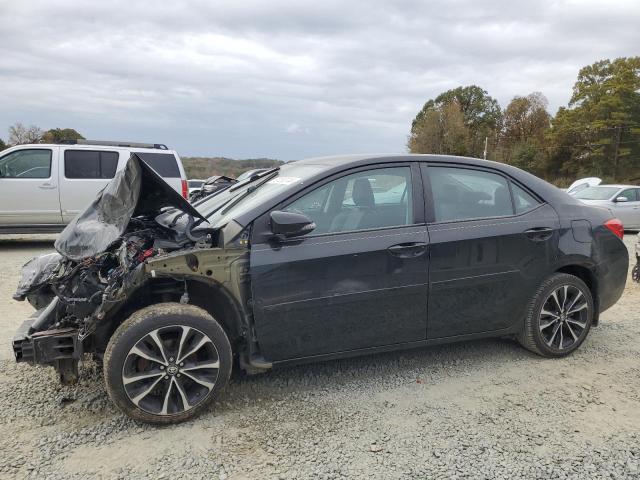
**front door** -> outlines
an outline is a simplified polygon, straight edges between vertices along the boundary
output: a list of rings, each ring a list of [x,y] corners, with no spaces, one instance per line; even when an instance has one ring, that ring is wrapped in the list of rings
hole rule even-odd
[[[548,274],[557,253],[559,221],[553,208],[502,175],[487,170],[438,166],[422,167],[431,192],[432,207],[429,229],[431,249],[431,265],[427,337],[433,339],[508,329],[522,319],[526,306],[544,277]]]
[[[623,197],[627,199],[627,201],[619,202],[615,202],[613,210],[615,215],[623,224],[624,228],[636,228],[640,227],[640,189],[636,188],[630,188],[624,190],[617,194],[616,198]]]
[[[335,177],[317,187],[311,187],[279,208],[290,211],[301,211],[314,220],[317,228],[307,236],[276,242],[267,240],[251,246],[251,275],[255,323],[261,350],[266,360],[275,361],[425,340],[426,336],[428,273],[427,229],[424,223],[421,181],[418,168],[406,164],[399,166],[365,169]]]
[[[62,224],[62,219],[60,210],[59,193],[57,147],[40,148],[35,146],[12,151],[0,156],[0,226],[20,225]]]

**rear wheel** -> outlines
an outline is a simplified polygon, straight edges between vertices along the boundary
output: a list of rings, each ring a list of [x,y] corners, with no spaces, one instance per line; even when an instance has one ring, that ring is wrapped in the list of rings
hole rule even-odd
[[[195,416],[205,409],[215,398],[217,393],[227,384],[232,369],[232,352],[228,337],[220,325],[205,311],[195,306],[171,303],[165,303],[147,307],[136,312],[117,329],[109,342],[104,359],[104,374],[109,396],[125,413],[136,420],[163,424],[180,422]]]
[[[522,331],[518,337],[521,344],[526,348],[538,354],[548,357],[560,357],[568,355],[580,346],[585,339],[590,329],[594,315],[594,304],[591,292],[585,283],[577,277],[568,274],[558,273],[547,278],[539,288],[529,305]]]

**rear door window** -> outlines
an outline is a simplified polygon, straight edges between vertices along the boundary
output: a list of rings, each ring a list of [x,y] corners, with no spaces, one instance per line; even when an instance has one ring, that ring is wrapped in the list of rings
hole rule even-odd
[[[512,183],[512,190],[516,213],[517,214],[523,213],[528,211],[534,208],[539,205],[539,201],[530,194],[520,187]]]
[[[64,156],[64,167],[65,177],[71,179],[110,179],[114,177],[117,169],[119,152],[105,151],[71,150],[66,150]]]
[[[161,176],[167,178],[179,178],[181,177],[177,161],[174,155],[169,153],[134,152]]]
[[[445,167],[429,167],[427,169],[433,195],[435,221],[440,222],[486,218],[513,215],[514,211],[507,179],[497,174],[479,170]]]

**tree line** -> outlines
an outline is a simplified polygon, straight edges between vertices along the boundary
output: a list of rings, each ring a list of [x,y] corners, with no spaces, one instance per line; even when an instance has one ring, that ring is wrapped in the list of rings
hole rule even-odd
[[[45,131],[34,125],[27,126],[19,122],[9,127],[8,132],[8,140],[6,143],[0,137],[0,151],[16,145],[41,143],[58,144],[85,138],[73,128],[53,128]]]
[[[567,106],[560,107],[555,116],[549,115],[547,98],[539,92],[514,97],[504,110],[482,87],[474,85],[451,89],[426,102],[413,121],[408,141],[410,152],[458,155],[491,159],[521,168],[562,186],[577,178],[589,176],[599,176],[607,182],[640,181],[640,56],[599,61],[580,70]]]

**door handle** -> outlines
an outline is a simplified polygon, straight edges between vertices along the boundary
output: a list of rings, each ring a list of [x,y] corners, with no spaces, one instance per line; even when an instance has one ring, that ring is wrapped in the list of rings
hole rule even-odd
[[[530,240],[538,242],[545,241],[549,239],[553,234],[554,229],[547,227],[537,227],[524,231],[525,234]]]
[[[424,254],[426,251],[427,244],[422,242],[408,242],[406,243],[402,243],[391,246],[387,249],[389,253],[395,256],[402,258],[411,258],[418,257]]]
[[[49,183],[44,183],[40,185],[39,184],[38,188],[45,189],[55,189],[56,187],[56,185]]]

